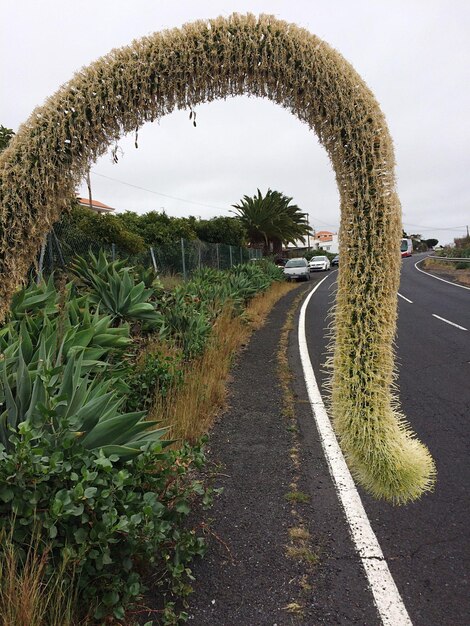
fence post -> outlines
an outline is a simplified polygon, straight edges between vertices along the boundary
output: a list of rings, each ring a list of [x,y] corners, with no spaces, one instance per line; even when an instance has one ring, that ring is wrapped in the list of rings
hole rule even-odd
[[[65,261],[62,252],[61,246],[56,234],[54,228],[52,228],[52,236],[54,240],[58,254],[60,262],[63,268],[64,266],[65,268]]]
[[[184,240],[185,239],[181,238],[181,246],[182,260],[182,264],[183,278],[186,282],[186,272],[185,255]]]
[[[116,253],[115,248],[115,244],[113,243],[111,244],[112,248],[112,260],[114,263],[115,259],[115,255],[116,257],[115,251]]]
[[[154,253],[153,247],[150,247],[150,251],[151,259],[154,271],[157,272],[158,272],[156,261]]]
[[[42,246],[41,244],[40,255],[38,265],[38,272],[36,280],[36,283],[39,284],[41,280],[43,271],[44,261],[45,252],[47,239],[47,235],[43,241]]]
[[[220,270],[220,262],[219,247],[219,243],[216,244],[216,249],[217,265],[217,269]]]
[[[47,236],[47,247],[46,247],[49,259],[50,268],[51,274],[54,270],[54,258],[52,244],[52,237],[50,232]]]
[[[229,248],[230,258],[230,269],[233,265],[232,250],[232,246],[230,244]]]

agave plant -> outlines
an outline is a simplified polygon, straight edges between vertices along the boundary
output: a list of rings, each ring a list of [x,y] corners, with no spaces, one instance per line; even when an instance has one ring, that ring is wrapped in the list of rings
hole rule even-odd
[[[13,444],[15,434],[23,422],[31,422],[36,428],[55,429],[64,422],[88,450],[101,450],[107,455],[114,454],[124,460],[138,455],[147,444],[160,441],[167,428],[154,429],[158,422],[145,421],[145,412],[120,413],[125,397],[116,390],[116,378],[91,378],[84,368],[83,351],[79,350],[72,352],[66,365],[56,365],[50,361],[45,351],[45,340],[40,343],[40,357],[35,368],[29,369],[21,344],[15,352],[15,356],[4,358],[0,383],[0,441],[7,451]]]
[[[54,279],[52,274],[47,282],[41,281],[38,285],[32,282],[26,287],[16,292],[12,299],[10,310],[10,319],[21,319],[24,315],[40,313],[44,315],[49,316],[57,314],[58,297],[58,293],[54,284]]]
[[[91,265],[86,258],[78,256],[71,269],[82,281],[87,287],[90,300],[102,309],[112,315],[115,320],[121,320],[145,322],[154,328],[161,327],[163,322],[161,314],[155,310],[154,306],[149,300],[154,294],[153,289],[146,289],[144,281],[137,283],[130,268],[126,268],[122,261],[108,262],[102,251],[98,258],[90,253]]]
[[[91,368],[100,360],[109,358],[110,354],[123,351],[131,342],[128,323],[113,328],[111,316],[101,314],[97,306],[92,313],[90,301],[87,297],[66,299],[59,310],[58,304],[59,295],[53,286],[48,285],[48,300],[44,309],[40,308],[35,292],[37,286],[31,286],[25,289],[19,294],[18,301],[20,305],[12,309],[10,322],[0,331],[0,351],[5,357],[14,356],[21,342],[24,357],[28,366],[34,366],[40,357],[39,353],[45,354],[49,361],[54,361],[58,364],[67,360],[70,352],[77,349],[83,350],[84,365]],[[31,309],[33,299],[38,305],[38,309]],[[67,289],[67,294],[70,295],[71,289]]]

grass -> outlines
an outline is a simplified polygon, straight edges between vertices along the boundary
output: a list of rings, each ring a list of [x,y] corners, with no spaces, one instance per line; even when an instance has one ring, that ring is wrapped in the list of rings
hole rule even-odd
[[[1,539],[0,564],[0,626],[80,626],[85,626],[86,621],[79,622],[74,616],[76,604],[76,593],[74,582],[65,572],[67,564],[63,562],[57,565],[52,577],[48,576],[47,568],[50,563],[51,555],[47,549],[40,550],[39,539],[35,538],[24,555],[20,553],[17,547],[4,533]]]
[[[243,317],[233,317],[230,309],[226,309],[216,322],[205,353],[187,366],[184,372],[184,381],[182,385],[169,390],[165,398],[158,398],[150,413],[150,419],[159,420],[170,427],[169,437],[193,442],[209,430],[226,403],[226,388],[233,359],[240,349],[247,344],[252,333],[263,325],[269,312],[277,301],[296,286],[288,283],[280,282],[273,284],[268,291],[255,297],[249,304]]]
[[[160,282],[163,287],[168,290],[174,290],[178,286],[183,283],[183,277],[179,274],[166,274],[159,277]]]
[[[285,494],[285,498],[288,502],[295,503],[306,503],[310,501],[310,496],[307,494],[301,491],[296,490],[298,491],[291,491]]]
[[[470,262],[467,268],[458,269],[458,264],[453,262],[440,260],[427,257],[420,265],[424,269],[451,279],[465,286],[470,286]]]
[[[303,546],[287,546],[287,556],[292,559],[306,564],[313,565],[318,562],[318,555],[317,555],[307,547]]]
[[[308,530],[303,527],[299,526],[300,527],[294,527],[289,529],[289,536],[291,540],[305,540],[305,541],[309,540],[310,535],[308,531]]]

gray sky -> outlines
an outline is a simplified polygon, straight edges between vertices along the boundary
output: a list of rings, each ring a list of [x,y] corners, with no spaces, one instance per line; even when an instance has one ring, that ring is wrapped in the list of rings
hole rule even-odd
[[[385,114],[395,144],[398,184],[406,231],[449,242],[465,233],[465,226],[470,223],[470,151],[468,146],[470,126],[470,3],[466,0],[331,0],[326,1],[309,0],[213,0],[2,0],[2,23],[0,36],[1,124],[16,130],[32,111],[78,70],[114,48],[129,44],[133,39],[193,20],[238,12],[269,13],[310,30],[341,52],[372,89]],[[337,229],[339,222],[339,202],[333,172],[325,152],[312,132],[292,115],[269,101],[251,98],[238,98],[197,107],[197,129],[191,125],[186,111],[174,113],[139,131],[139,149],[135,150],[133,136],[119,142],[124,154],[116,166],[107,155],[97,162],[92,171],[93,197],[120,210],[144,211],[164,208],[169,215],[210,217],[230,214],[229,208],[242,197],[270,187],[293,197],[316,229]],[[85,185],[80,192],[87,195]]]

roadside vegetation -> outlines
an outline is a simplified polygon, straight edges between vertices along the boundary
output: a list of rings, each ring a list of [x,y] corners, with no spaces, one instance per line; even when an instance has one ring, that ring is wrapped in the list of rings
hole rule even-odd
[[[421,264],[422,268],[455,282],[468,286],[470,285],[470,237],[456,238],[453,246],[447,246],[441,249],[437,252],[435,257],[427,257]],[[440,260],[439,257],[445,257],[448,259],[469,259],[468,262],[465,260],[452,261],[448,260]]]
[[[205,461],[202,437],[225,399],[224,380],[235,352],[277,299],[291,287],[282,282],[282,270],[267,262],[237,266],[228,271],[200,270],[189,281],[167,288],[153,272],[108,259],[102,254],[76,260],[69,273],[30,284],[15,295],[6,323],[0,330],[0,583],[0,624],[68,625],[135,622],[149,567],[156,593],[162,595],[162,610],[153,623],[175,623],[179,618],[174,612],[171,597],[184,598],[190,591],[190,559],[204,552],[204,540],[186,521],[193,506],[209,506],[212,489],[197,477]]]

